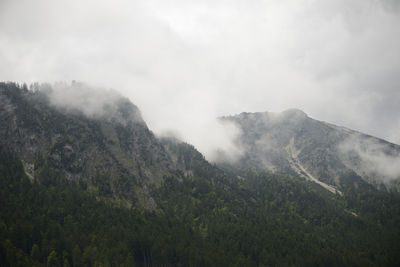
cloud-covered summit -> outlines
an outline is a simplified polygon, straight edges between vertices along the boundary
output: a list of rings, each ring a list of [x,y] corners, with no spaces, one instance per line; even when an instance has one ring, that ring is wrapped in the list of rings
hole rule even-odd
[[[47,96],[51,105],[64,112],[71,113],[81,113],[90,118],[98,118],[115,121],[124,124],[124,125],[130,122],[145,124],[142,118],[140,110],[128,99],[115,90],[102,88],[96,88],[81,82],[77,82],[73,81],[72,83],[59,82],[52,85],[48,84],[34,84],[32,90],[38,90]]]

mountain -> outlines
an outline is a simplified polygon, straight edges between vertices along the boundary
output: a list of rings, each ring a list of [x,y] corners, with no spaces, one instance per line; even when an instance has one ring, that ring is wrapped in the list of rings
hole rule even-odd
[[[73,105],[65,98],[62,106],[53,99],[58,92],[48,86],[43,86],[42,90],[34,90],[20,89],[11,84],[1,84],[0,89],[0,142],[14,151],[22,161],[26,172],[33,178],[42,168],[47,167],[71,180],[88,182],[89,189],[103,196],[122,199],[132,203],[137,200],[142,205],[154,205],[150,199],[146,188],[148,184],[160,182],[164,173],[173,168],[173,162],[159,141],[149,129],[143,120],[137,107],[128,100],[114,92],[110,92],[105,99],[96,99],[99,111],[92,114],[88,113],[93,90],[82,84],[74,83],[71,87],[65,89],[74,94],[79,93],[76,97],[86,105]]]
[[[26,173],[32,180],[44,169],[48,169],[69,180],[81,182],[94,194],[127,206],[134,205],[148,209],[156,209],[157,205],[151,195],[151,187],[160,185],[166,175],[193,175],[194,169],[201,167],[208,168],[209,163],[205,159],[194,147],[173,138],[158,139],[148,128],[141,116],[139,109],[131,102],[114,91],[96,90],[81,83],[74,82],[70,85],[64,85],[60,88],[53,88],[48,84],[35,85],[29,90],[12,83],[4,83],[0,85],[0,143],[14,152],[22,162]]]
[[[293,172],[306,179],[315,182],[331,192],[340,194],[341,180],[346,173],[353,172],[359,176],[365,181],[379,188],[394,188],[399,185],[400,175],[400,146],[385,141],[359,132],[313,119],[300,110],[291,109],[280,113],[265,112],[261,113],[244,113],[234,116],[222,117],[221,120],[232,122],[240,129],[241,135],[236,141],[238,146],[242,149],[242,157],[229,167],[238,168],[264,170],[280,173]]]
[[[339,142],[355,132],[310,119],[300,111],[289,111],[282,114],[244,114],[224,119],[234,121],[244,131],[237,144],[243,148],[243,158],[235,163],[210,163],[196,148],[173,137],[161,138],[154,135],[141,117],[139,109],[127,99],[112,90],[96,90],[81,83],[25,86],[12,83],[0,83],[0,266],[398,266],[400,262],[400,194],[394,190],[381,190],[378,183],[370,183],[370,179],[381,179],[385,176],[359,176],[357,168],[345,165],[347,159],[356,162],[357,157],[341,157],[347,143]],[[367,146],[368,151],[388,146],[382,155],[386,156],[389,164],[396,160],[396,146],[380,140],[377,146]],[[395,182],[396,167],[385,174]],[[361,135],[370,141],[377,139]],[[320,177],[319,172],[327,174]]]

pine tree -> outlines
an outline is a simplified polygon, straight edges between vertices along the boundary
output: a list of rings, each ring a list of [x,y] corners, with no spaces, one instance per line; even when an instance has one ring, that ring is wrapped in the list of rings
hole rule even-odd
[[[56,251],[52,250],[47,258],[47,266],[52,267],[54,266],[58,266],[58,262],[57,255]]]
[[[40,261],[40,250],[38,245],[36,244],[35,243],[32,247],[31,252],[31,256],[34,260],[39,261]]]

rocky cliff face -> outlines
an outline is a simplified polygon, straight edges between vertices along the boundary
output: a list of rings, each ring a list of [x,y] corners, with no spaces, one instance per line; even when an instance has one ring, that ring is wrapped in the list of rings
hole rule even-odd
[[[240,168],[250,168],[268,170],[275,172],[285,172],[292,171],[305,178],[318,183],[330,191],[339,193],[340,177],[347,172],[354,172],[360,176],[366,181],[377,186],[397,186],[400,176],[400,168],[396,167],[400,162],[400,146],[348,129],[312,119],[300,110],[288,110],[281,113],[242,113],[236,116],[224,117],[220,119],[234,122],[242,130],[242,135],[237,141],[237,145],[241,147],[244,154],[234,165]]]
[[[48,85],[35,86],[29,90],[12,83],[0,83],[0,144],[14,152],[23,163],[26,174],[32,179],[43,170],[50,170],[70,180],[81,182],[94,195],[128,206],[134,205],[151,210],[157,209],[157,204],[152,192],[164,181],[166,176],[172,177],[195,176],[213,183],[218,183],[226,178],[223,171],[207,162],[203,155],[192,146],[181,142],[174,138],[157,138],[148,128],[141,116],[139,109],[127,99],[112,91],[95,90],[77,82],[61,88],[54,88]]]
[[[96,99],[96,104],[101,112],[93,112],[97,110],[90,107],[90,99],[81,99],[86,96],[81,94],[79,101],[88,104],[82,108],[77,105],[66,103],[59,104],[53,100],[54,94],[51,87],[47,87],[41,90],[32,90],[22,89],[12,84],[0,84],[0,140],[1,144],[13,150],[23,161],[27,173],[33,178],[36,172],[47,167],[72,180],[81,180],[87,182],[89,189],[98,194],[113,198],[124,199],[130,202],[142,199],[144,205],[154,205],[145,199],[148,195],[147,185],[159,183],[165,173],[174,168],[174,163],[159,141],[148,128],[142,119],[138,108],[127,99],[111,93],[108,98],[104,98],[102,104],[100,99]],[[76,84],[64,90],[85,90],[83,85]]]

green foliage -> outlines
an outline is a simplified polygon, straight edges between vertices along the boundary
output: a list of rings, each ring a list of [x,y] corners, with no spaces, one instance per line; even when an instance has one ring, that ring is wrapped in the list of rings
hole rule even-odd
[[[33,259],[37,261],[41,260],[40,259],[40,253],[39,246],[36,244],[35,243],[32,247],[31,254],[32,259]]]
[[[322,195],[309,183],[297,181],[293,178],[249,171],[240,173],[247,178],[242,181],[230,178],[219,170],[199,164],[191,176],[173,175],[165,177],[162,185],[152,192],[159,207],[159,213],[113,207],[90,195],[78,184],[65,180],[49,170],[41,172],[36,182],[30,183],[23,171],[22,164],[11,154],[1,147],[0,151],[1,235],[1,266],[28,266],[45,264],[49,266],[132,266],[139,265],[224,266],[271,266],[360,265],[395,265],[399,263],[399,194],[380,194],[375,191],[365,191],[361,195],[349,187],[343,186],[346,196],[344,200],[331,195]],[[345,209],[359,212],[357,217],[348,213]]]
[[[52,250],[47,258],[47,266],[52,267],[58,266],[57,252],[56,252],[53,250]]]

